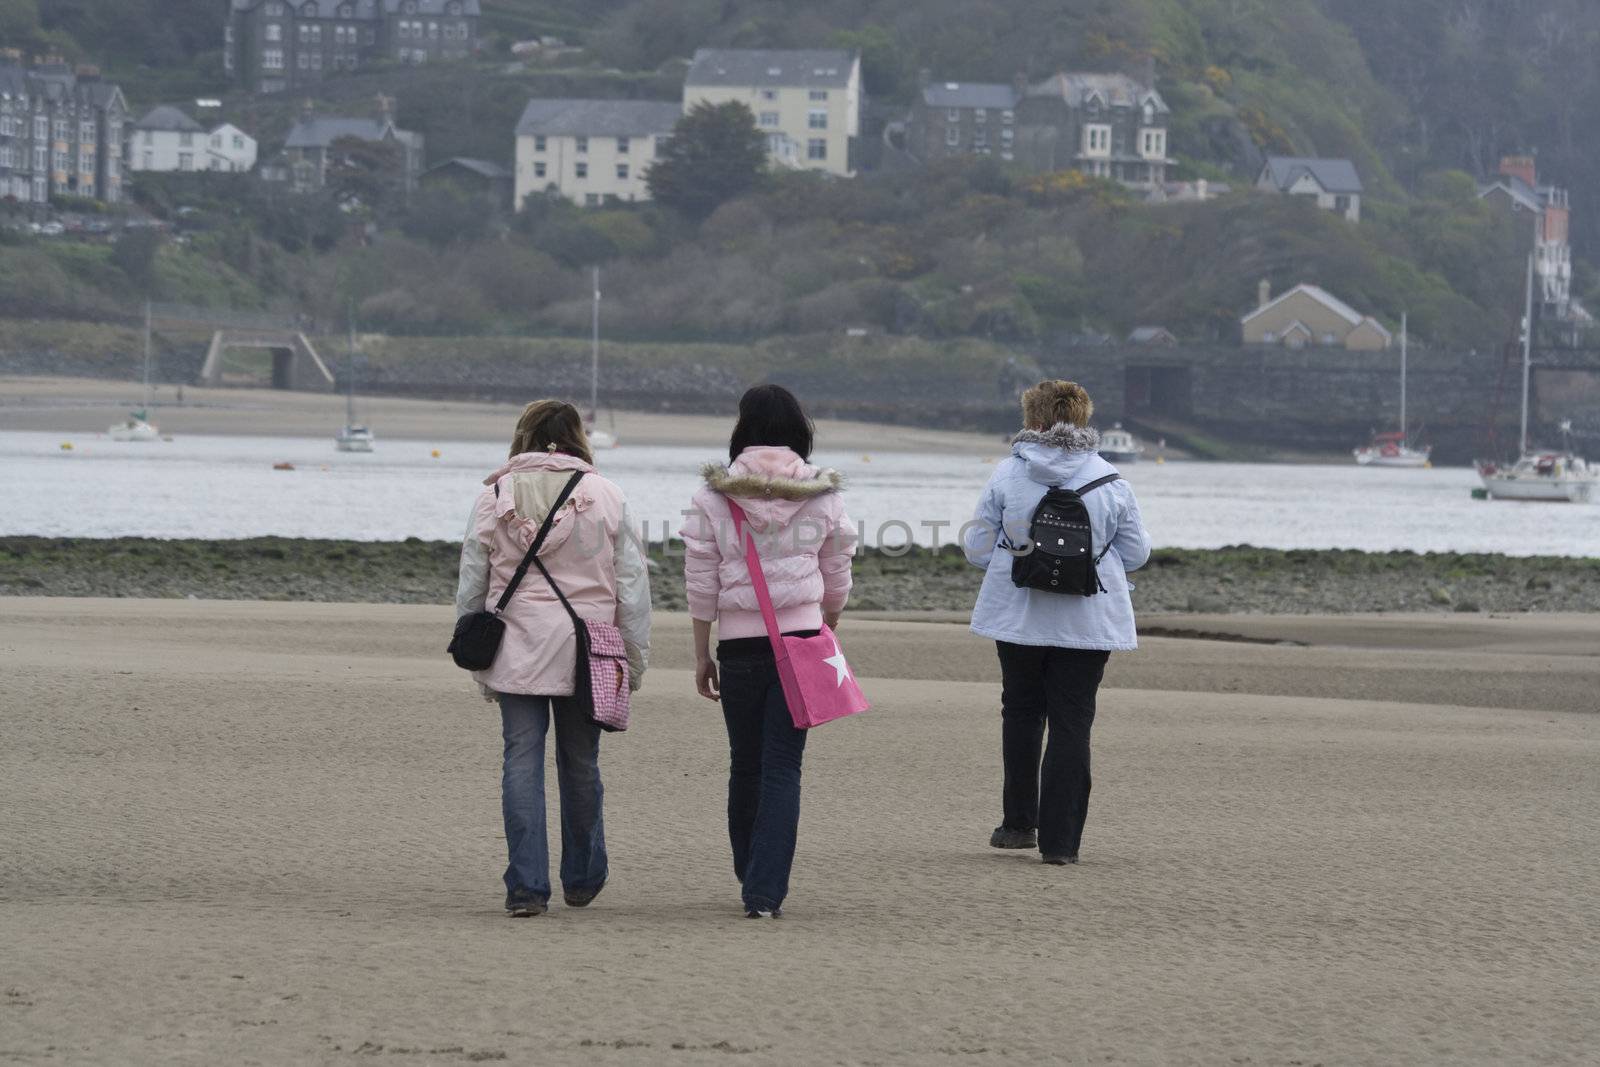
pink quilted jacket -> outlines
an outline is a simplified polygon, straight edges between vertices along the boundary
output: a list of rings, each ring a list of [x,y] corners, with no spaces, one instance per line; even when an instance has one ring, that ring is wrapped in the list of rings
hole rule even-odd
[[[707,485],[698,491],[680,534],[686,545],[685,576],[690,615],[697,620],[717,621],[719,639],[764,636],[766,632],[727,503],[731,495],[746,512],[755,535],[782,632],[818,629],[825,613],[844,609],[852,585],[851,563],[858,536],[846,514],[840,494],[841,476],[835,471],[813,467],[788,448],[761,446],[746,448],[730,466],[709,465],[702,471]]]

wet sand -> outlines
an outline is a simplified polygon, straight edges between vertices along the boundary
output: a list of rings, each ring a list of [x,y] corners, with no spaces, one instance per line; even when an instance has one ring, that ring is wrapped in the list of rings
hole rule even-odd
[[[594,906],[518,922],[502,917],[497,718],[442,655],[449,609],[411,606],[0,599],[0,1059],[24,1063],[341,1063],[356,1055],[393,1063],[1256,1063],[1586,1062],[1600,1043],[1594,964],[1600,953],[1600,622],[1591,617],[1168,620],[1236,640],[1150,639],[1139,653],[1116,657],[1099,705],[1094,803],[1080,867],[1054,868],[985,847],[999,798],[997,695],[992,648],[950,623],[847,619],[842,636],[876,708],[811,736],[796,880],[782,922],[743,921],[721,831],[726,746],[717,709],[691,693],[683,616],[665,616],[633,731],[603,741],[613,881]]]
[[[252,389],[213,389],[184,386],[181,406],[175,385],[158,387],[151,419],[165,433],[315,437],[332,436],[345,422],[345,401],[340,395]],[[88,379],[0,376],[0,430],[100,434],[142,402],[140,385]],[[365,397],[359,399],[358,416],[382,439],[441,441],[509,441],[521,404],[538,397],[528,396],[506,404]],[[818,437],[829,449],[852,451],[968,451],[1004,453],[1000,437],[835,420],[818,420]],[[731,407],[726,417],[601,410],[600,427],[616,432],[627,445],[725,445],[735,412]]]

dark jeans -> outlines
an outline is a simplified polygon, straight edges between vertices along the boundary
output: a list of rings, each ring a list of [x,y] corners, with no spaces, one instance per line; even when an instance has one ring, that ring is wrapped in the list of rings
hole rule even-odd
[[[503,811],[509,862],[504,878],[509,904],[534,899],[544,903],[550,896],[545,790],[545,740],[552,717],[555,721],[557,774],[560,798],[562,849],[560,877],[565,890],[598,889],[607,880],[608,866],[602,815],[603,790],[598,767],[600,728],[570,698],[500,694],[504,740]]]
[[[735,657],[719,652],[721,699],[731,750],[728,805],[728,820],[735,872],[743,887],[743,900],[746,908],[775,909],[787,896],[799,822],[801,767],[807,733],[794,727],[769,647],[764,655]]]
[[[1078,854],[1091,790],[1090,734],[1095,714],[1097,690],[1109,657],[1109,652],[1028,646],[997,642],[1002,672],[1002,745],[1004,765],[1003,807],[1005,828],[1037,831],[1040,850],[1043,854],[1069,856]],[[1048,724],[1048,745],[1043,743]]]

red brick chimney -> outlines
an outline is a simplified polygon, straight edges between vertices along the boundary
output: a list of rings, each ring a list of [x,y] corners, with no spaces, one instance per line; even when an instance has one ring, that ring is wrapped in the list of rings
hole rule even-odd
[[[1500,173],[1505,176],[1512,176],[1520,178],[1531,187],[1537,188],[1536,175],[1536,160],[1533,156],[1521,155],[1503,157],[1500,164]]]

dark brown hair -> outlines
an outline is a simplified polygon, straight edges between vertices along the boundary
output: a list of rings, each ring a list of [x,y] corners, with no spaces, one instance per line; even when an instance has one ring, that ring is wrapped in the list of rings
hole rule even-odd
[[[744,449],[754,446],[780,446],[789,448],[803,459],[809,458],[813,445],[814,425],[793,393],[780,385],[766,384],[753,387],[744,393],[739,404],[739,417],[730,439],[729,450],[730,462],[735,461]]]
[[[531,452],[559,452],[593,464],[593,458],[581,416],[573,405],[562,401],[546,399],[530,403],[523,410],[517,422],[510,449],[510,456]]]

